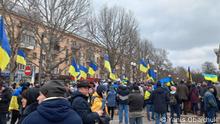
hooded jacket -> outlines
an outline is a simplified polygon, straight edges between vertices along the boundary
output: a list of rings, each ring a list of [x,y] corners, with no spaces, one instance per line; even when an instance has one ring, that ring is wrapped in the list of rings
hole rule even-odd
[[[82,121],[79,115],[72,109],[71,108],[70,104],[67,100],[60,98],[56,98],[58,99],[52,99],[44,101],[38,106],[36,111],[27,116],[22,123],[23,124],[82,124]]]
[[[83,124],[94,124],[96,123],[94,122],[99,120],[99,116],[98,113],[94,112],[91,111],[89,103],[87,101],[88,99],[89,98],[78,91],[75,91],[72,96],[71,100],[71,104],[73,108],[81,117],[83,121]]]

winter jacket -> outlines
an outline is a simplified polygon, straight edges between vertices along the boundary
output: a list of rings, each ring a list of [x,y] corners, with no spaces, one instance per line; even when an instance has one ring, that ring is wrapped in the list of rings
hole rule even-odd
[[[198,103],[199,101],[199,92],[197,88],[193,88],[190,93],[190,99],[191,103]]]
[[[11,98],[11,92],[9,88],[5,88],[0,94],[0,113],[4,113],[8,112],[8,110]]]
[[[81,117],[83,121],[83,124],[94,124],[96,123],[94,122],[99,120],[99,116],[98,113],[94,112],[91,111],[89,103],[87,101],[88,99],[89,98],[78,91],[75,91],[72,96],[71,104],[74,110],[76,110],[76,111]]]
[[[213,110],[217,111],[218,110],[218,106],[216,100],[214,96],[210,91],[206,91],[206,93],[204,95],[204,110],[206,111]]]
[[[21,116],[19,120],[18,124],[21,124],[25,117],[29,116],[28,115],[36,110],[37,110],[38,103],[36,102],[37,103],[33,103],[29,105],[25,108],[21,114]]]
[[[144,102],[144,98],[141,94],[140,91],[134,91],[134,92],[130,94],[128,100],[130,101],[128,102],[129,108],[129,112],[135,112],[142,111],[143,110]]]
[[[167,111],[167,105],[169,101],[168,95],[164,88],[158,87],[160,88],[158,88],[152,92],[151,97],[150,95],[150,99],[151,99],[154,106],[154,109],[156,113],[166,113]]]
[[[108,92],[107,99],[107,106],[112,107],[116,107],[116,98],[117,94],[116,94],[115,90],[111,90]]]
[[[188,87],[184,84],[180,83],[181,84],[177,85],[177,91],[176,91],[178,96],[180,100],[188,100],[189,91]]]
[[[119,86],[117,93],[117,99],[119,104],[123,104],[128,105],[128,99],[129,91],[128,87],[124,86]]]
[[[101,110],[102,110],[103,104],[103,98],[98,95],[97,92],[95,92],[92,97],[93,101],[92,99],[92,104],[91,108],[92,112],[97,112]],[[106,101],[104,106],[105,108],[105,112],[109,111],[107,109]]]
[[[63,98],[56,98],[54,99],[49,99],[44,101],[38,106],[36,111],[33,112],[26,117],[22,123],[23,124],[82,124],[82,121],[80,117],[71,107],[70,102]]]

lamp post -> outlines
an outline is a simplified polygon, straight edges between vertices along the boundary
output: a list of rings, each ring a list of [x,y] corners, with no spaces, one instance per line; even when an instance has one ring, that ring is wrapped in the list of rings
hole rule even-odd
[[[134,83],[135,75],[135,69],[137,64],[135,62],[131,62],[132,69],[133,73],[132,71],[133,77],[132,75],[132,80]]]
[[[219,66],[219,70],[220,68],[220,44],[218,49],[214,49],[214,51],[217,57],[217,63]]]

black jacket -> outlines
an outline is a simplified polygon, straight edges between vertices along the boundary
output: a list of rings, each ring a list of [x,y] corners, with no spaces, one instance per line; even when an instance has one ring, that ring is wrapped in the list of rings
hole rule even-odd
[[[143,110],[144,102],[144,98],[140,93],[140,91],[135,91],[129,95],[129,103],[128,101],[129,107],[129,112],[139,112]]]
[[[65,99],[60,98],[56,98],[56,99],[47,100],[42,102],[37,108],[37,110],[33,112],[23,119],[22,124],[82,124],[82,121],[80,117],[71,107],[69,101],[68,101]]]
[[[117,96],[117,100],[119,104],[126,104],[127,106],[128,102],[129,90],[129,88],[125,86],[119,86],[117,93],[118,93]]]
[[[167,111],[167,105],[169,101],[168,95],[167,92],[162,88],[160,87],[158,88],[154,91],[153,91],[151,96],[150,97],[151,101],[152,100],[154,107],[155,112],[158,113],[166,113]]]
[[[98,113],[94,112],[91,111],[89,103],[87,101],[88,99],[89,98],[78,91],[75,91],[72,96],[71,100],[71,104],[74,110],[76,110],[76,111],[81,117],[83,121],[83,124],[95,124],[95,121],[99,121],[99,117]]]
[[[0,113],[4,113],[8,112],[8,110],[11,98],[12,93],[11,92],[9,88],[7,88],[3,90],[1,94],[0,92],[0,100],[1,98],[0,103]]]

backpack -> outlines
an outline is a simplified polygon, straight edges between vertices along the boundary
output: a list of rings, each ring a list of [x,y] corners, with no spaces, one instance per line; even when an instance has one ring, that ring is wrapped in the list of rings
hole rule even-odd
[[[170,97],[170,102],[169,100],[170,105],[176,105],[177,104],[177,100],[175,96],[175,94],[171,94]]]

